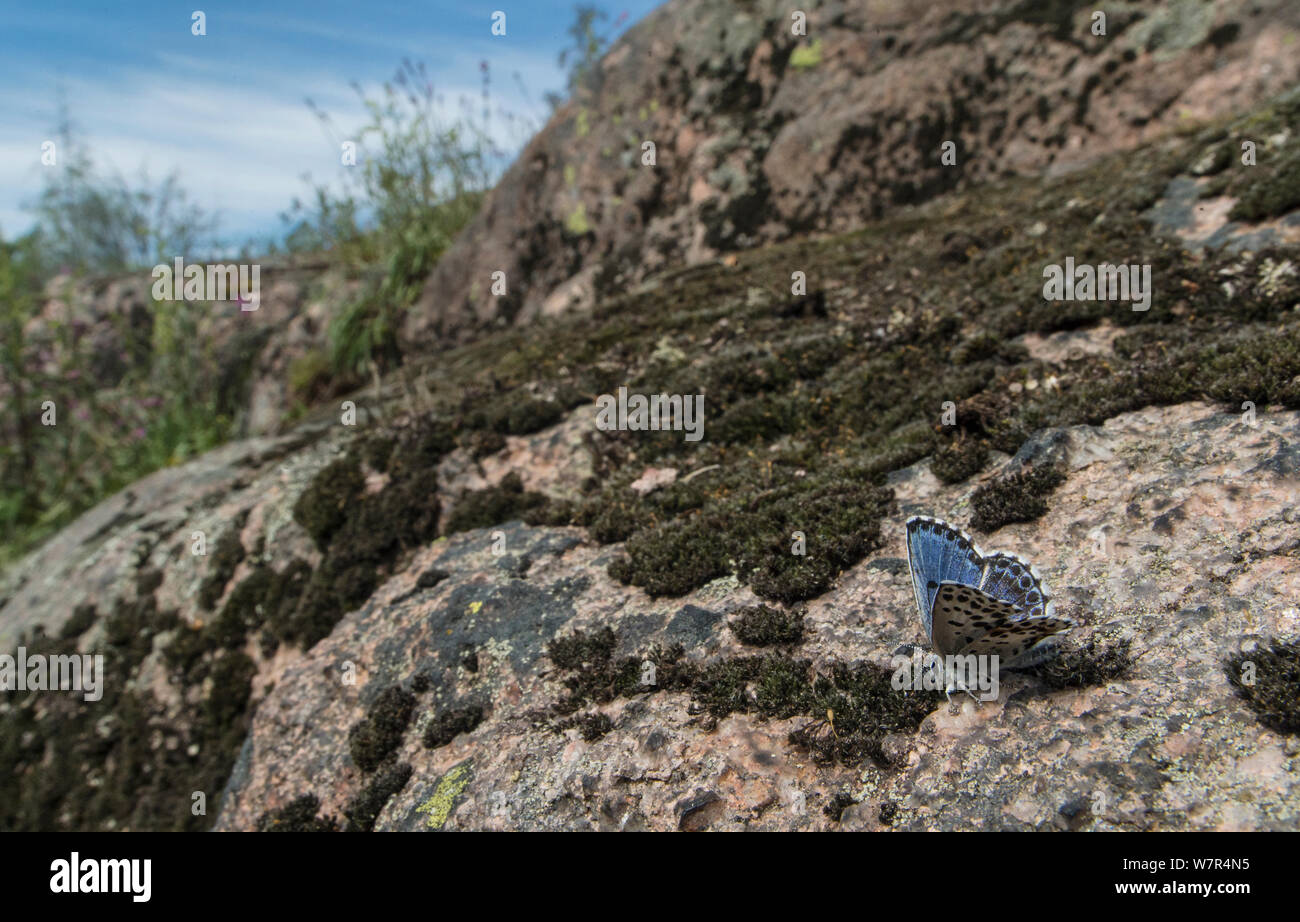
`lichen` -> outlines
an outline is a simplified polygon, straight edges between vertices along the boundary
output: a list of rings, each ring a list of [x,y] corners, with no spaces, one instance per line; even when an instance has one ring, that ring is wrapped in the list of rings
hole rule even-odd
[[[471,780],[471,763],[463,762],[450,769],[439,779],[433,795],[417,808],[417,813],[426,814],[428,827],[434,829],[442,829],[460,797]]]

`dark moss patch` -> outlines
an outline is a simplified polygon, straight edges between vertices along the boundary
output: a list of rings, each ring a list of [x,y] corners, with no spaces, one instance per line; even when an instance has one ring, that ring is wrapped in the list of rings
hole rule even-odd
[[[429,589],[435,587],[450,576],[450,572],[440,568],[432,567],[421,573],[417,579],[417,588],[422,589]]]
[[[297,643],[307,649],[329,634],[342,616],[366,600],[402,553],[436,536],[441,509],[435,464],[450,445],[442,427],[428,426],[405,433],[393,451],[388,464],[389,484],[381,491],[352,497],[344,506],[342,517],[330,524],[324,558],[307,581],[291,614],[283,610],[277,615],[274,633],[277,640]],[[360,462],[352,454],[339,463],[343,467],[326,477],[326,482],[350,481],[349,469],[360,476]]]
[[[891,670],[870,663],[833,665],[828,676],[818,676],[811,686],[815,701],[812,711],[814,715],[826,714],[790,733],[791,743],[808,749],[814,760],[823,763],[836,762],[846,765],[856,765],[868,758],[883,766],[890,762],[882,745],[890,734],[915,732],[923,719],[941,703],[942,695],[938,692],[899,692],[891,687]]]
[[[412,767],[406,763],[385,766],[373,776],[357,795],[352,798],[344,809],[344,814],[347,819],[345,830],[351,832],[371,832],[380,813],[391,797],[401,791],[408,781],[412,773]]]
[[[257,820],[256,827],[259,832],[338,832],[338,821],[332,817],[322,817],[318,815],[320,807],[319,799],[312,795],[308,794],[299,796],[284,806],[275,810],[263,812]]]
[[[1055,659],[1026,671],[1036,676],[1053,689],[1078,688],[1100,685],[1123,678],[1127,675],[1135,660],[1130,651],[1130,640],[1125,639],[1103,644],[1093,639],[1083,646],[1065,646]]]
[[[839,792],[832,797],[823,809],[823,813],[833,822],[838,823],[841,821],[844,810],[857,803],[849,793],[845,792]]]
[[[209,572],[200,586],[199,595],[199,604],[204,611],[211,611],[219,600],[226,586],[246,553],[240,538],[240,534],[247,519],[247,512],[243,512],[233,520],[230,527],[219,537],[209,561]]]
[[[1064,473],[1056,467],[1041,467],[1018,472],[981,486],[972,496],[973,513],[972,526],[976,529],[987,532],[994,531],[1008,523],[1032,521],[1047,512],[1046,495],[1066,480]]]
[[[98,617],[97,610],[93,604],[84,604],[76,607],[71,615],[61,628],[59,634],[60,639],[65,640],[78,638],[94,624]]]
[[[738,577],[750,583],[758,596],[788,603],[806,600],[824,592],[841,570],[858,562],[879,544],[880,519],[892,501],[892,491],[869,483],[856,483],[841,471],[816,477],[792,478],[785,484],[740,498],[726,497],[707,505],[701,514],[634,534],[626,546],[626,557],[615,560],[608,570],[614,578],[643,587],[650,595],[682,595],[736,569]],[[806,555],[793,554],[794,532],[804,533]]]
[[[614,729],[613,721],[609,716],[599,711],[581,715],[576,718],[576,724],[583,740],[587,742],[594,742],[602,738]]]
[[[972,438],[963,438],[949,441],[936,451],[931,464],[931,469],[935,476],[944,483],[953,484],[964,481],[977,474],[984,468],[988,459],[988,446],[983,440]]]
[[[422,737],[423,744],[426,748],[433,749],[450,743],[457,735],[473,731],[484,719],[485,711],[481,706],[471,705],[466,707],[452,708],[438,713],[428,722]]]
[[[562,671],[570,673],[562,679],[568,691],[552,709],[559,716],[571,715],[586,704],[601,704],[638,693],[687,688],[695,679],[694,667],[685,657],[685,650],[679,643],[666,648],[654,645],[636,656],[614,657],[618,636],[608,627],[590,633],[580,632],[553,640],[547,647],[547,655]],[[654,684],[642,683],[646,662],[654,666]]]
[[[90,653],[104,655],[102,699],[88,703],[80,692],[31,693],[14,699],[0,717],[0,760],[7,768],[0,776],[0,828],[11,830],[97,830],[120,829],[203,830],[212,820],[192,812],[191,792],[205,792],[210,810],[220,793],[246,732],[253,663],[240,652],[208,652],[203,669],[184,690],[197,703],[181,717],[136,684],[141,665],[158,638],[175,632],[180,622],[175,613],[159,611],[154,596],[160,574],[147,570],[137,580],[137,598],[120,601],[105,619],[101,643]],[[76,654],[75,637],[52,638],[39,631],[18,640],[30,655],[61,656]],[[197,683],[210,679],[206,692]]]
[[[414,711],[415,696],[399,686],[390,686],[382,691],[368,709],[365,717],[352,726],[349,732],[349,749],[354,763],[364,772],[373,772],[397,750]]]
[[[563,672],[567,692],[550,710],[564,719],[552,723],[554,730],[583,725],[583,718],[571,716],[587,703],[600,704],[635,694],[665,691],[689,691],[692,711],[703,714],[710,725],[732,713],[751,713],[770,720],[804,716],[816,718],[790,734],[791,743],[808,750],[817,761],[856,765],[868,757],[885,764],[884,739],[892,733],[912,733],[944,698],[939,692],[897,692],[891,686],[892,672],[873,664],[833,664],[828,674],[813,671],[811,661],[774,654],[726,658],[699,665],[686,660],[679,646],[667,652],[654,647],[640,656],[614,658],[618,635],[608,628],[592,633],[580,633],[553,641],[547,652]],[[646,659],[656,664],[656,684],[641,684],[642,664]]]
[[[828,674],[813,674],[810,661],[770,656],[724,659],[704,667],[692,693],[698,705],[716,719],[734,712],[747,712],[778,720],[805,714],[816,718],[790,734],[791,743],[809,751],[816,762],[856,765],[868,757],[883,765],[887,762],[882,743],[890,733],[913,732],[943,698],[938,692],[900,692],[892,689],[890,670],[871,664],[833,664]]]
[[[365,489],[365,479],[358,460],[350,455],[330,463],[318,473],[297,500],[293,509],[293,519],[304,528],[320,548],[326,548],[332,536],[348,518],[349,508]]]
[[[729,623],[732,632],[741,643],[750,646],[771,646],[801,643],[804,635],[804,613],[800,611],[787,611],[772,608],[766,605],[757,605],[740,610]]]
[[[1261,724],[1279,733],[1288,734],[1300,734],[1300,641],[1283,641],[1271,640],[1249,654],[1242,653],[1229,658],[1224,664],[1225,674],[1238,695],[1256,714]]]
[[[545,504],[547,500],[544,494],[524,490],[522,481],[517,473],[511,472],[497,485],[463,495],[454,506],[447,524],[447,532],[451,533],[492,526],[516,519],[522,519],[526,513]]]
[[[472,431],[467,438],[468,444],[472,457],[478,460],[496,453],[505,448],[507,443],[505,437],[496,431]]]

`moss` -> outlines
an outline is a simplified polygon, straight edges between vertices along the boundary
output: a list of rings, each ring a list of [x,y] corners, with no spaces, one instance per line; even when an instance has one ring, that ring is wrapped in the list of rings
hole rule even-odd
[[[219,537],[209,561],[209,572],[200,586],[199,595],[199,604],[204,611],[211,611],[220,599],[226,586],[246,553],[241,541],[240,534],[248,517],[246,511],[236,517],[229,528]]]
[[[576,724],[583,740],[587,742],[594,742],[602,738],[614,729],[613,721],[609,716],[599,711],[596,711],[576,717]]]
[[[750,646],[769,646],[801,643],[804,635],[804,615],[802,611],[786,611],[762,605],[743,608],[730,623],[731,631],[741,643]]]
[[[984,440],[972,438],[960,438],[948,442],[935,452],[931,465],[931,470],[940,481],[950,484],[962,482],[979,473],[988,462],[988,446]]]
[[[601,704],[637,693],[688,688],[695,678],[695,668],[686,660],[683,645],[677,644],[667,647],[653,645],[634,656],[614,657],[618,636],[607,627],[591,633],[579,632],[555,639],[547,645],[547,654],[560,670],[569,674],[562,679],[567,692],[552,708],[553,713],[562,716],[571,715],[586,704]],[[642,684],[643,670],[646,662],[654,664],[655,680],[653,685]]]
[[[832,664],[828,674],[813,672],[810,661],[768,656],[722,660],[706,666],[691,693],[700,706],[716,719],[734,712],[748,712],[779,720],[805,714],[815,718],[790,734],[791,743],[809,751],[816,762],[856,765],[868,757],[883,765],[887,761],[883,747],[884,738],[893,733],[914,731],[943,698],[935,692],[898,692],[891,687],[892,672],[875,664]]]
[[[451,742],[458,735],[471,732],[482,722],[485,716],[484,709],[476,704],[464,707],[451,709],[437,713],[428,723],[423,734],[423,745],[427,748],[437,748]]]
[[[259,832],[331,832],[338,831],[338,822],[332,817],[322,817],[318,815],[320,806],[319,800],[313,795],[308,794],[299,796],[281,808],[263,812],[256,821],[256,827]]]
[[[867,664],[833,664],[828,675],[819,675],[812,684],[813,705],[810,710],[817,717],[790,734],[791,743],[808,749],[814,760],[820,763],[836,762],[846,765],[856,765],[868,758],[881,765],[889,765],[889,758],[884,748],[884,740],[891,734],[916,732],[921,722],[942,702],[941,692],[897,691],[891,685],[892,673],[884,667]]]
[[[1293,143],[1286,151],[1280,154],[1276,164],[1241,168],[1260,170],[1263,174],[1249,184],[1230,212],[1229,217],[1235,220],[1259,221],[1281,216],[1300,207],[1300,147]]]
[[[401,746],[402,738],[414,712],[415,696],[399,686],[390,686],[382,691],[368,709],[364,718],[353,725],[348,735],[350,753],[355,764],[364,772],[373,772]]]
[[[280,640],[299,643],[306,649],[325,637],[348,611],[365,602],[399,555],[437,535],[440,510],[435,462],[450,447],[450,441],[442,427],[429,427],[407,434],[393,451],[388,465],[389,483],[383,490],[355,497],[346,507],[343,517],[331,526],[323,560],[311,574],[291,615],[282,611],[277,617],[274,635]],[[350,454],[343,464],[359,473],[359,464]]]
[[[1284,734],[1300,734],[1300,641],[1286,641],[1270,640],[1249,654],[1244,653],[1228,658],[1224,664],[1225,674],[1237,694],[1256,714],[1261,724],[1276,732]]]
[[[609,571],[614,578],[640,586],[652,595],[681,595],[733,571],[761,597],[786,602],[798,602],[824,593],[841,570],[857,562],[879,543],[880,520],[892,500],[892,491],[858,481],[845,471],[831,469],[816,477],[791,476],[779,486],[737,498],[727,497],[707,505],[701,514],[633,534],[626,546],[626,556],[611,563]],[[794,532],[803,532],[806,555],[793,553]]]
[[[365,480],[358,460],[351,455],[330,463],[317,474],[295,503],[293,510],[293,519],[304,528],[320,548],[326,548],[332,536],[347,520],[349,507],[365,489]]]
[[[557,422],[564,416],[565,408],[561,403],[552,398],[535,396],[522,389],[516,389],[485,400],[464,418],[464,425],[471,428],[495,433],[500,436],[513,435],[524,435],[538,431]]]
[[[349,802],[343,811],[347,819],[346,832],[371,832],[380,813],[389,800],[404,787],[409,780],[412,773],[412,767],[406,763],[384,766]]]
[[[466,493],[457,501],[448,519],[447,530],[448,534],[472,529],[487,527],[523,517],[527,513],[544,505],[547,500],[544,494],[524,490],[521,478],[516,472],[511,472],[497,485]]]
[[[839,792],[833,796],[823,809],[823,813],[833,822],[838,823],[841,821],[844,810],[857,803],[849,793],[845,792]]]
[[[1045,496],[1066,480],[1064,473],[1058,468],[1045,466],[1012,474],[981,486],[972,496],[973,515],[972,526],[980,531],[991,532],[1009,523],[1033,521],[1047,511]]]
[[[1126,639],[1111,643],[1103,643],[1093,640],[1082,646],[1065,646],[1057,657],[1028,671],[1042,680],[1053,689],[1078,688],[1101,685],[1120,679],[1127,675],[1134,661],[1130,651],[1130,641]]]
[[[488,430],[486,431],[472,431],[468,437],[468,444],[472,458],[476,460],[495,454],[505,448],[507,443],[504,435],[495,431]]]
[[[892,733],[912,733],[943,699],[941,692],[897,692],[891,687],[892,671],[872,664],[834,664],[814,671],[810,660],[773,654],[724,658],[698,665],[685,658],[681,645],[665,650],[654,646],[637,656],[616,658],[617,636],[609,627],[597,631],[558,638],[548,646],[548,654],[562,672],[567,692],[551,707],[551,713],[565,718],[551,724],[555,730],[576,726],[585,734],[588,718],[599,721],[598,712],[572,717],[583,705],[607,703],[617,698],[670,691],[689,691],[692,709],[706,715],[710,723],[737,712],[751,713],[765,719],[815,718],[791,734],[791,742],[810,751],[816,760],[857,766],[867,757],[885,763],[883,740]],[[641,684],[642,662],[655,662],[655,685]],[[602,720],[593,730],[609,730]]]
[[[61,628],[59,634],[60,639],[66,640],[78,638],[90,628],[98,618],[98,612],[93,604],[83,604],[76,607],[71,615]]]
[[[275,575],[269,566],[260,565],[233,589],[221,611],[209,626],[208,637],[219,646],[233,648],[242,645],[249,630],[260,625],[263,615],[261,610],[263,601],[269,590]]]

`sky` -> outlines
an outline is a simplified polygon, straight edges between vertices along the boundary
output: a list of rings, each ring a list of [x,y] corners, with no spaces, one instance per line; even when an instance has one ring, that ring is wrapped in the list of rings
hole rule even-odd
[[[187,4],[133,0],[121,3],[0,0],[0,234],[12,239],[30,228],[34,218],[23,206],[34,201],[43,183],[42,143],[56,138],[60,98],[97,168],[137,179],[143,167],[155,182],[174,170],[193,201],[218,215],[221,236],[232,243],[282,232],[279,216],[295,196],[308,197],[310,181],[337,187],[341,171],[339,146],[307,106],[308,97],[328,114],[344,139],[366,120],[353,81],[373,92],[407,59],[424,64],[451,117],[460,112],[463,99],[481,111],[482,60],[489,64],[493,140],[513,155],[527,138],[525,130],[509,129],[501,111],[540,128],[549,112],[544,93],[563,90],[565,79],[556,55],[572,41],[566,33],[574,19],[574,0],[390,2],[386,0],[318,0],[308,3],[191,0]],[[609,15],[596,29],[615,38],[659,4],[653,0],[592,0]],[[491,35],[493,11],[506,13],[506,36]],[[195,9],[206,14],[206,35],[191,34]]]

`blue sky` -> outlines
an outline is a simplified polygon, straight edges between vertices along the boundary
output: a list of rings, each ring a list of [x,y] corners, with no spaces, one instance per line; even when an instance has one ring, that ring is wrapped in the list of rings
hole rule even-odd
[[[232,242],[280,230],[279,213],[309,189],[302,176],[333,184],[340,174],[339,151],[304,102],[309,97],[327,112],[344,136],[365,121],[352,81],[372,90],[393,75],[403,58],[423,61],[451,116],[459,112],[461,98],[470,98],[477,113],[481,91],[480,61],[489,62],[493,105],[542,125],[548,114],[544,92],[563,89],[564,76],[556,60],[574,16],[574,0],[388,2],[384,0],[318,0],[310,3],[242,2],[112,3],[0,0],[0,233],[12,238],[32,225],[21,205],[34,199],[42,184],[41,143],[54,137],[60,95],[97,165],[135,178],[143,165],[155,181],[175,169],[194,201],[220,214],[220,233]],[[610,17],[597,28],[616,37],[659,4],[653,0],[594,0]],[[521,138],[498,117],[491,120],[498,143],[517,151]],[[507,35],[491,36],[492,11],[506,12]],[[192,11],[206,13],[206,36],[191,35]]]

